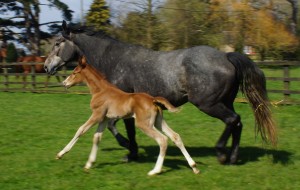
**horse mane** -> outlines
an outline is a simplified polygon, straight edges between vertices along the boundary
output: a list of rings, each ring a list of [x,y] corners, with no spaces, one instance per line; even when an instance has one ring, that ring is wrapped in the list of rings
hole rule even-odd
[[[109,39],[117,41],[119,40],[117,40],[106,33],[105,31],[101,30],[97,30],[93,27],[92,26],[88,26],[84,25],[82,26],[78,24],[69,24],[68,27],[69,31],[76,34],[85,34],[89,36],[94,36],[100,38]]]

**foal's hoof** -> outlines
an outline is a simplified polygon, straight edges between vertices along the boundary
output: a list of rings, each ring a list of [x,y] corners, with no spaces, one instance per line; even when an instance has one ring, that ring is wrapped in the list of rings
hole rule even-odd
[[[199,174],[200,172],[200,170],[195,167],[191,168],[193,169],[194,174]]]
[[[58,155],[57,154],[55,159],[58,160],[62,158],[62,157]]]
[[[153,176],[161,173],[161,171],[151,170],[152,171],[148,172],[148,176]]]

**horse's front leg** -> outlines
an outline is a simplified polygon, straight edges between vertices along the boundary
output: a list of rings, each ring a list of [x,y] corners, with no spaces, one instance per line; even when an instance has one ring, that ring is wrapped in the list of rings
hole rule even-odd
[[[120,146],[121,146],[129,150],[130,150],[129,147],[129,140],[123,136],[123,135],[119,133],[116,127],[116,122],[119,120],[115,119],[112,119],[108,121],[108,128],[110,132],[111,132],[118,142]]]
[[[129,118],[127,119],[123,119],[126,129],[127,134],[129,141],[129,154],[125,157],[125,161],[134,161],[138,159],[138,144],[137,144],[135,136],[136,136],[135,125],[135,119],[133,118]]]
[[[93,113],[91,117],[89,118],[87,122],[82,125],[77,131],[75,135],[71,141],[64,147],[64,149],[59,152],[56,157],[58,159],[62,158],[63,155],[71,150],[71,149],[77,141],[81,135],[82,135],[96,123],[101,121],[101,117],[97,117],[97,115]]]
[[[84,168],[87,170],[91,168],[92,164],[96,161],[97,154],[99,142],[101,141],[101,138],[105,129],[107,125],[107,121],[106,120],[102,122],[100,122],[98,127],[93,137],[93,144],[91,152],[89,156],[89,158]]]

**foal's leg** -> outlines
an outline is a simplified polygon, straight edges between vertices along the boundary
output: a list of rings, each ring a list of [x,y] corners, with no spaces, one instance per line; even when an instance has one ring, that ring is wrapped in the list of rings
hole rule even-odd
[[[91,152],[89,156],[89,158],[84,168],[86,169],[90,169],[92,165],[96,160],[98,148],[99,143],[101,140],[102,135],[107,125],[107,121],[102,121],[104,122],[99,123],[99,125],[93,137],[93,144]]]
[[[160,127],[159,118],[155,126],[156,127],[160,130],[161,130],[170,138],[181,151],[185,157],[188,162],[189,166],[192,168],[194,173],[197,174],[200,172],[196,167],[196,163],[195,162],[191,157],[187,151],[181,139],[180,135],[172,130],[162,118],[161,123],[161,129]]]
[[[90,128],[95,124],[103,119],[103,115],[101,113],[101,115],[94,113],[92,115],[85,124],[82,125],[77,131],[75,135],[71,141],[64,147],[64,149],[59,152],[56,157],[58,159],[62,158],[63,155],[71,150],[71,149],[77,141],[81,135],[82,135]]]
[[[167,137],[161,133],[153,127],[154,121],[154,117],[150,119],[152,121],[147,120],[141,121],[138,120],[138,116],[136,119],[136,126],[137,126],[147,135],[152,138],[159,144],[160,150],[159,155],[154,168],[150,171],[148,173],[149,176],[157,174],[161,172],[164,160],[166,154],[167,144]]]

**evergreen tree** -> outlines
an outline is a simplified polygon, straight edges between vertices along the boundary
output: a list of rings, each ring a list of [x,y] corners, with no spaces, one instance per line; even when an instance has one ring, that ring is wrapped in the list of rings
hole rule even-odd
[[[100,30],[107,31],[107,29],[110,24],[110,19],[109,21],[110,16],[110,12],[108,7],[106,4],[105,0],[94,0],[86,16],[86,24],[89,26],[93,26],[96,30]]]
[[[17,51],[14,44],[13,43],[9,43],[7,47],[7,53],[6,62],[10,63],[18,61],[17,60],[18,56]]]

